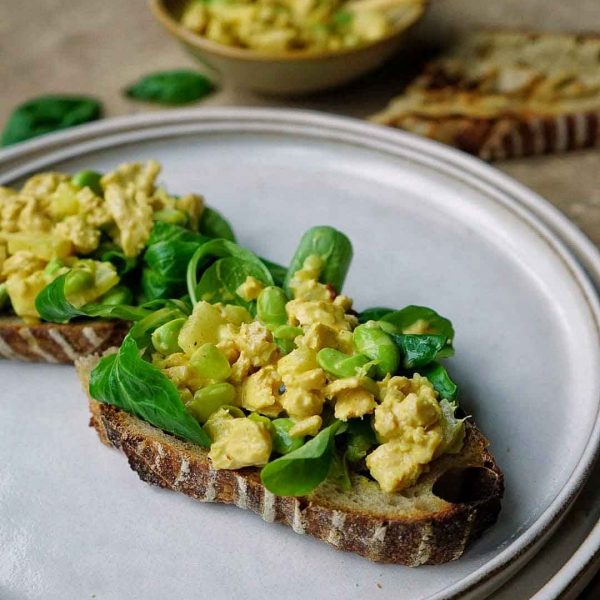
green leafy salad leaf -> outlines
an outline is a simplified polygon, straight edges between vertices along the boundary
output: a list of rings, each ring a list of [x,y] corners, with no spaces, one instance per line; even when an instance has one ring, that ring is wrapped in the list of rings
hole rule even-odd
[[[270,462],[261,469],[261,480],[265,487],[274,494],[282,496],[301,496],[310,492],[328,476],[331,468],[334,456],[334,437],[343,424],[339,421],[335,421],[330,425],[323,429],[313,438],[297,449]]]
[[[2,134],[2,146],[6,146],[27,140],[35,137],[95,120],[101,118],[102,108],[100,102],[93,98],[80,96],[45,95],[32,99],[16,107],[9,117]]]
[[[270,271],[256,255],[242,247],[230,241],[223,239],[213,239],[198,247],[188,264],[187,271],[187,281],[188,293],[194,305],[201,299],[201,294],[205,294],[210,291],[214,292],[214,297],[218,297],[223,292],[228,293],[234,280],[238,282],[243,273],[254,276],[265,285],[273,285],[273,281]],[[233,258],[238,260],[225,262],[220,268],[213,266],[221,262],[218,260],[214,263],[211,269],[207,269],[212,260],[229,258]],[[197,279],[199,270],[204,272],[199,283]],[[244,300],[235,295],[238,304]],[[206,277],[207,283],[201,281]],[[219,300],[211,300],[215,302]]]
[[[455,382],[451,379],[446,369],[440,364],[436,362],[432,362],[427,366],[420,370],[420,374],[426,377],[431,383],[441,398],[453,402],[455,401],[458,395],[458,387]]]
[[[105,356],[91,373],[89,390],[92,397],[97,400],[120,408],[167,432],[205,447],[210,447],[210,439],[192,415],[188,413],[174,384],[155,367],[140,356],[140,350],[130,333],[125,339],[117,354]]]
[[[393,311],[380,317],[379,320],[390,325],[391,327],[381,326],[389,333],[410,333],[406,331],[416,324],[421,321],[425,328],[424,333],[444,336],[451,345],[454,338],[454,330],[451,321],[443,317],[433,310],[427,307],[411,305],[399,310]]]
[[[303,236],[289,266],[284,284],[284,288],[287,294],[291,296],[290,284],[296,272],[302,268],[305,260],[310,256],[319,256],[324,263],[319,278],[322,283],[330,284],[336,292],[340,293],[348,271],[353,254],[352,244],[346,235],[332,227],[326,226],[317,226],[308,230]]]
[[[394,341],[400,349],[402,356],[402,364],[405,369],[418,369],[427,365],[437,359],[454,355],[452,347],[448,345],[448,339],[442,335],[418,334],[391,334]]]
[[[136,321],[150,314],[151,310],[142,306],[116,305],[88,304],[78,308],[74,306],[67,300],[64,288],[69,271],[58,277],[41,291],[36,298],[35,303],[36,308],[42,319],[50,322],[65,323],[75,317],[97,317],[111,319],[120,319],[130,321]]]
[[[200,100],[211,93],[214,89],[213,83],[204,75],[188,69],[166,71],[158,72],[144,76],[132,85],[125,89],[125,93],[128,97],[138,100],[168,105],[186,104]]]

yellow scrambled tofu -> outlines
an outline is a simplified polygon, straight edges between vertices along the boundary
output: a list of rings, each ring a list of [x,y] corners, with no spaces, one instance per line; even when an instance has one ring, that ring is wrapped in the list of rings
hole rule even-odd
[[[127,163],[104,175],[96,185],[79,185],[76,179],[64,174],[52,172],[34,175],[18,190],[0,186],[0,285],[4,285],[14,312],[27,321],[36,321],[39,317],[34,301],[39,292],[55,278],[71,268],[78,268],[89,272],[89,282],[84,293],[75,294],[68,299],[77,306],[97,300],[119,282],[119,277],[111,264],[94,259],[94,253],[102,243],[113,243],[127,257],[136,257],[144,250],[155,221],[165,211],[179,211],[185,218],[192,229],[197,226],[203,207],[202,198],[192,195],[177,199],[155,185],[160,168],[156,160],[143,163]]]
[[[208,416],[201,420],[212,441],[210,457],[215,468],[226,469],[264,465],[270,460],[273,449],[273,429],[281,421],[290,421],[289,437],[303,439],[316,436],[333,417],[344,423],[354,420],[368,420],[378,441],[366,456],[365,467],[385,492],[395,492],[414,484],[430,463],[448,448],[450,443],[437,393],[428,379],[416,373],[410,378],[396,375],[377,381],[369,375],[368,367],[352,376],[338,377],[323,368],[318,359],[319,350],[332,349],[349,356],[356,354],[352,333],[358,324],[350,298],[333,293],[331,287],[318,282],[322,263],[317,256],[309,256],[291,281],[292,298],[285,304],[287,322],[276,327],[263,323],[242,307],[199,301],[179,332],[178,343],[181,351],[166,357],[156,352],[152,362],[171,379],[194,414]],[[221,371],[227,376],[219,378],[201,377],[193,366],[195,354],[208,343],[217,350],[219,363],[226,361],[230,368]],[[264,286],[249,276],[236,292],[243,300],[256,299]],[[278,336],[281,327],[294,334],[293,345],[282,345]],[[452,439],[454,451],[462,445],[462,437],[454,431]],[[418,322],[407,333],[424,332],[427,323]]]

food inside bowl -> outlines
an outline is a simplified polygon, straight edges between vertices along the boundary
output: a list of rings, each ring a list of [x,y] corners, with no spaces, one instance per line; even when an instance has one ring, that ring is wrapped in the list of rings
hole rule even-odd
[[[215,42],[231,46],[271,52],[306,50],[315,51],[333,51],[355,47],[379,40],[392,32],[393,22],[388,11],[391,6],[420,4],[420,0],[361,0],[357,1],[335,0],[191,0],[186,4],[180,20],[186,28]]]

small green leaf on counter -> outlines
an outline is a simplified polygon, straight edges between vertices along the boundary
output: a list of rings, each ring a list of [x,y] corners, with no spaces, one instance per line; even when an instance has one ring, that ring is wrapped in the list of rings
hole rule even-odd
[[[206,76],[192,70],[182,69],[154,73],[143,77],[133,84],[125,89],[125,93],[128,97],[138,100],[168,105],[186,104],[200,100],[211,93],[215,86]]]
[[[1,146],[7,146],[49,133],[96,120],[101,117],[102,109],[100,102],[93,98],[80,96],[70,96],[48,95],[32,99],[16,107],[11,114],[4,128],[2,135]]]

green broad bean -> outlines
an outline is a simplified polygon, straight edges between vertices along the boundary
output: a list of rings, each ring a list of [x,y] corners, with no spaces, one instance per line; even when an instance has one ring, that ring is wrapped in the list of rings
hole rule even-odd
[[[272,433],[273,428],[271,420],[267,417],[254,412],[248,415],[248,419],[252,420],[258,423],[261,423],[266,426],[270,433]]]
[[[133,294],[130,289],[123,285],[117,285],[106,293],[99,299],[98,303],[102,305],[107,305],[112,306],[133,304]]]
[[[246,416],[242,409],[236,406],[232,405],[223,405],[219,408],[226,410],[232,417],[237,418],[245,418]]]
[[[289,325],[282,325],[273,330],[273,336],[276,338],[286,340],[294,340],[298,336],[303,334],[302,328]]]
[[[270,286],[263,289],[258,296],[256,309],[258,319],[270,329],[274,329],[287,323],[287,318],[286,305],[288,300],[286,294],[281,288],[274,286]]]
[[[186,405],[188,409],[201,423],[205,423],[212,414],[221,408],[235,408],[241,412],[240,416],[244,416],[242,411],[238,408],[233,406],[235,399],[236,392],[234,387],[230,384],[225,382],[221,382],[208,385],[196,391],[193,400]]]
[[[361,369],[371,360],[363,354],[357,354],[351,356],[332,348],[323,348],[317,354],[317,362],[320,367],[327,372],[339,378],[351,377],[358,375]]]
[[[375,372],[377,376],[382,378],[389,374],[395,373],[399,369],[401,357],[399,349],[390,335],[381,330],[380,328],[369,323],[357,326],[353,333],[353,342],[359,353],[366,355],[370,359],[375,361]]]
[[[81,188],[88,187],[97,195],[102,195],[103,191],[100,183],[102,176],[102,174],[98,172],[90,170],[83,170],[73,175],[71,180],[73,184]]]
[[[158,211],[154,213],[154,220],[163,222],[172,225],[176,225],[184,227],[188,224],[188,216],[185,212],[175,209],[164,209]]]
[[[151,336],[152,343],[157,352],[166,355],[181,351],[178,341],[179,334],[187,319],[184,316],[167,322],[155,329]]]
[[[2,308],[9,298],[6,283],[1,283],[0,286],[0,309]]]
[[[65,295],[74,294],[91,287],[95,284],[95,279],[94,275],[90,270],[79,268],[74,268],[67,275],[64,286]]]
[[[271,421],[272,429],[272,435],[273,451],[279,454],[284,455],[289,453],[301,447],[304,443],[304,437],[293,437],[289,434],[289,430],[294,426],[294,421],[288,418],[279,418]]]
[[[275,343],[282,352],[286,355],[293,351],[296,347],[292,340],[279,338],[274,338]]]
[[[190,365],[200,377],[221,381],[226,380],[229,376],[231,372],[231,368],[227,359],[221,351],[213,344],[209,343],[205,343],[193,352],[189,360]]]
[[[44,270],[44,273],[52,277],[55,276],[60,269],[66,265],[62,260],[58,258],[54,258],[47,264]]]

